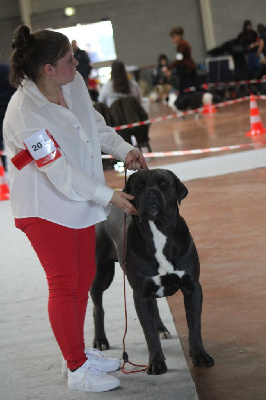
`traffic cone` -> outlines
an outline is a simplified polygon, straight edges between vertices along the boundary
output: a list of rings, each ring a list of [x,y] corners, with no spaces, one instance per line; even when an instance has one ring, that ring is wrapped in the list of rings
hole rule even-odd
[[[0,157],[0,201],[3,200],[9,200],[10,198],[10,194],[8,185],[5,177],[5,173],[4,168]]]
[[[260,135],[266,133],[266,130],[263,125],[261,119],[258,107],[254,95],[250,95],[250,123],[251,127],[250,131],[245,134],[247,136],[253,136]]]
[[[203,94],[203,99],[202,97],[203,103],[203,107],[202,114],[213,114],[217,112],[217,110],[213,104],[212,103],[213,95],[211,93],[207,92]]]

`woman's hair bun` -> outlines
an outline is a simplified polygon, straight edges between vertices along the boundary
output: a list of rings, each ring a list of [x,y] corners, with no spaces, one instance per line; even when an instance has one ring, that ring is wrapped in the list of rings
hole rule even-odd
[[[30,32],[30,28],[29,27],[25,25],[21,25],[15,30],[12,44],[12,48],[22,51],[28,48],[32,43],[32,36]]]

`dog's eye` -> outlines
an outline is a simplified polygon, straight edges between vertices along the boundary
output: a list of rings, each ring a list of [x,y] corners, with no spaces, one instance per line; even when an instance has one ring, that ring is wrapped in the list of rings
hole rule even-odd
[[[167,182],[165,180],[161,180],[158,182],[159,186],[163,188],[167,186]]]
[[[146,181],[139,181],[137,184],[137,188],[141,189],[144,188],[146,183],[144,182]]]

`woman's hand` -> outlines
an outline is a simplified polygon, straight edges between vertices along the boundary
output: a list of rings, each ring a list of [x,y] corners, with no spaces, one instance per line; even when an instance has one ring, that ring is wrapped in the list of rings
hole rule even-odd
[[[148,169],[145,159],[143,155],[140,150],[136,149],[132,149],[127,155],[125,161],[127,168],[127,169],[131,170]]]
[[[134,198],[134,196],[130,194],[120,191],[114,191],[113,195],[110,201],[111,204],[119,208],[128,214],[135,215],[139,214],[138,213],[137,210],[134,206],[129,200],[133,200]]]

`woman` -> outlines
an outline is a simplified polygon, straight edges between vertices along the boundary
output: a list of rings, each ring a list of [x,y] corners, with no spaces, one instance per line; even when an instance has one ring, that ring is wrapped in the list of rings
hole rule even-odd
[[[136,97],[140,104],[141,102],[141,93],[140,88],[137,83],[133,80],[128,78],[124,63],[117,60],[113,62],[111,72],[111,79],[107,83],[103,85],[100,91],[98,99],[99,102],[104,103],[109,107],[117,100],[123,97],[132,96]]]
[[[180,94],[183,94],[185,89],[191,86],[196,86],[196,72],[197,66],[191,55],[191,48],[189,44],[183,37],[184,33],[184,29],[181,27],[176,27],[170,30],[170,36],[173,43],[177,45],[177,49],[176,60],[163,69],[166,71],[175,69],[175,71],[179,77],[180,80],[179,85]]]
[[[130,202],[134,197],[123,192],[115,191],[106,186],[102,167],[101,150],[125,161],[129,169],[147,168],[143,155],[128,144],[111,128],[107,127],[102,117],[94,110],[84,81],[80,74],[76,73],[77,61],[73,56],[73,50],[67,37],[60,33],[46,30],[30,33],[28,26],[22,25],[14,33],[10,83],[18,89],[10,101],[4,120],[4,135],[8,156],[10,160],[11,205],[16,227],[20,229],[26,234],[38,256],[46,274],[49,290],[48,312],[53,331],[68,367],[68,388],[73,390],[90,391],[105,391],[119,386],[119,380],[105,373],[119,369],[120,363],[118,359],[107,359],[94,350],[85,351],[83,330],[89,290],[95,274],[95,223],[105,219],[109,211],[109,203],[131,214],[138,212]]]
[[[240,44],[243,45],[246,50],[246,59],[250,78],[254,78],[259,65],[260,59],[258,54],[259,38],[257,32],[252,29],[252,25],[250,20],[245,20],[243,24],[243,28],[242,32],[238,35],[237,39]]]

